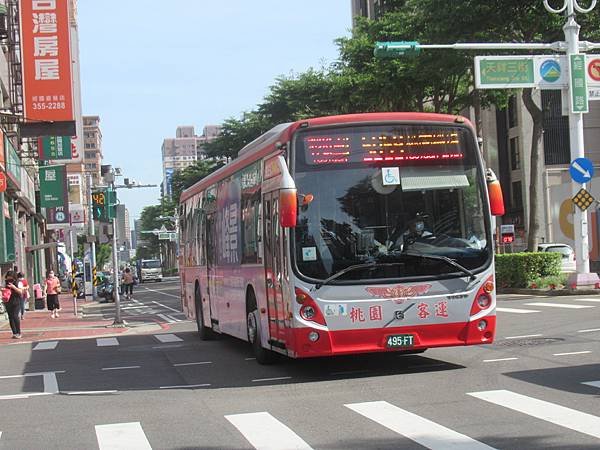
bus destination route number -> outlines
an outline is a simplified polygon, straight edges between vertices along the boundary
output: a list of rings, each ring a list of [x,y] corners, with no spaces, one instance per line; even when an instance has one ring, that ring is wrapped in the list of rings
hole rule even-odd
[[[411,334],[401,334],[397,335],[391,335],[387,337],[386,343],[388,348],[403,348],[412,347],[414,344],[414,336]]]

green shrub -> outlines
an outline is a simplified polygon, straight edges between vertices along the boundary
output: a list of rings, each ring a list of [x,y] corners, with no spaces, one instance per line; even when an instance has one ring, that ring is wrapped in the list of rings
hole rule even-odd
[[[506,288],[507,287],[523,288],[528,287],[537,279],[547,277],[556,277],[560,275],[561,263],[561,254],[554,252],[523,252],[525,253],[503,254],[496,255],[496,282],[497,286]]]

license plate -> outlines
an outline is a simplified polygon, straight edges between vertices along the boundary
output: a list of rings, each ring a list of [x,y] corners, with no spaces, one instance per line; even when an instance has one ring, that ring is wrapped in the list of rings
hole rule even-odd
[[[414,346],[414,335],[410,334],[400,334],[398,335],[391,335],[386,338],[386,344],[388,348],[406,348]]]

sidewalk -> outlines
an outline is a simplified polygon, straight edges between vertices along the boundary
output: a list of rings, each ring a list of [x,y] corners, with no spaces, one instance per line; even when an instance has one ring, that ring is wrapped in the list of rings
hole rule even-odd
[[[62,294],[60,298],[61,311],[59,313],[59,318],[51,318],[50,312],[46,310],[26,311],[24,320],[21,321],[21,328],[22,340],[12,339],[12,334],[8,320],[0,315],[0,345],[24,342],[40,341],[56,339],[71,339],[101,336],[138,333],[150,330],[112,327],[113,319],[90,319],[82,317],[82,309],[84,305],[92,305],[96,303],[90,300],[86,301],[81,299],[77,300],[78,310],[78,316],[74,315],[73,297],[68,294]],[[155,325],[158,330],[162,329],[159,325]]]

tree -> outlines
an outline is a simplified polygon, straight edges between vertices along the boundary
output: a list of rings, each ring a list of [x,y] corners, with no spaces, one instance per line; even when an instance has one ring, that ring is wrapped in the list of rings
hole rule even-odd
[[[182,170],[176,171],[173,175],[171,184],[172,190],[172,197],[174,205],[179,203],[179,199],[183,190],[187,189],[200,180],[204,178],[224,165],[224,162],[212,160],[200,160]],[[172,214],[163,214],[166,215],[174,215]]]

